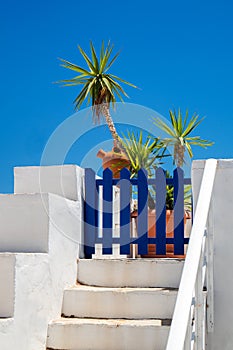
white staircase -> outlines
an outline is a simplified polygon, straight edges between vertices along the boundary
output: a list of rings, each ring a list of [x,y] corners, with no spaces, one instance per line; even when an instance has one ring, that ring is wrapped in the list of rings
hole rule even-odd
[[[172,317],[184,262],[178,259],[145,259],[87,260],[81,259],[78,263],[78,285],[65,289],[63,302],[62,317],[51,322],[48,329],[47,349],[68,350],[164,350],[166,346]]]

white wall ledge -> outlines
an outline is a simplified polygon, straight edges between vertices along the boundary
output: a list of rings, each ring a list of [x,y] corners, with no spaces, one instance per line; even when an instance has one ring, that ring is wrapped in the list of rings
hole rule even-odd
[[[222,169],[233,168],[233,159],[218,159],[217,162],[217,169]],[[194,160],[192,163],[192,169],[204,169],[205,163],[207,161],[203,160]]]
[[[84,170],[78,166],[74,165],[61,165],[59,166],[39,166],[17,167],[14,168],[14,193],[18,194],[29,193],[51,193],[56,194],[71,200],[80,201],[81,199],[82,183],[84,172]]]

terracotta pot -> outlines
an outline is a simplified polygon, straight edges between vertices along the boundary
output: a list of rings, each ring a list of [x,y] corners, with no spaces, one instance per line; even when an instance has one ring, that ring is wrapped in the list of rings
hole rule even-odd
[[[106,152],[101,149],[102,150],[98,150],[97,157],[101,158],[103,163],[102,162],[103,169],[109,168],[112,172],[114,178],[120,178],[120,171],[124,168],[128,168],[129,170],[130,162],[128,158],[125,153],[121,152],[115,152],[114,149],[110,152]]]
[[[167,257],[172,258],[185,258],[185,254],[183,255],[174,255],[174,245],[172,244],[167,244],[166,247],[166,255],[157,255],[156,252],[156,245],[154,244],[149,244],[148,247],[148,253],[147,255],[143,255],[142,257],[153,258]],[[174,236],[174,211],[172,210],[166,210],[166,238],[173,238]],[[156,237],[156,221],[155,210],[148,210],[148,237],[151,238]],[[189,214],[185,211],[184,218],[184,225],[186,225],[186,220],[191,218]]]

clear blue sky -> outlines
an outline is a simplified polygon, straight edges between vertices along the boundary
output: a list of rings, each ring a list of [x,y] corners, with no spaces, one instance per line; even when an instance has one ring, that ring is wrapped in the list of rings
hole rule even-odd
[[[88,50],[90,38],[98,46],[102,39],[112,41],[117,49],[123,50],[114,68],[114,73],[139,86],[142,90],[127,89],[131,103],[137,103],[153,109],[167,117],[169,108],[188,108],[191,113],[195,111],[207,118],[199,128],[199,136],[216,141],[215,145],[208,150],[194,149],[195,158],[206,158],[210,157],[233,158],[233,105],[232,101],[233,89],[233,4],[231,0],[193,1],[159,1],[155,0],[135,1],[76,1],[45,1],[14,0],[0,2],[0,43],[1,57],[0,114],[1,118],[0,157],[0,192],[13,192],[13,167],[19,165],[39,165],[42,152],[47,140],[52,132],[62,121],[73,113],[72,102],[77,92],[74,88],[61,88],[51,82],[67,77],[67,72],[59,66],[58,56],[81,64],[80,56],[77,49],[77,43]],[[79,163],[73,151],[73,159],[69,159],[69,163]]]

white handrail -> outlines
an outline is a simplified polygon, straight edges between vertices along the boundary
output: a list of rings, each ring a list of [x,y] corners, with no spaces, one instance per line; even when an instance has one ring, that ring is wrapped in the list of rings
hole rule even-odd
[[[211,199],[215,176],[217,165],[217,160],[213,159],[210,159],[206,161],[200,190],[195,213],[193,225],[190,237],[189,245],[185,262],[174,312],[166,350],[183,350],[188,324],[190,320],[190,310],[192,303],[193,294],[197,278],[198,268],[199,267],[202,249],[202,244],[205,233]]]

